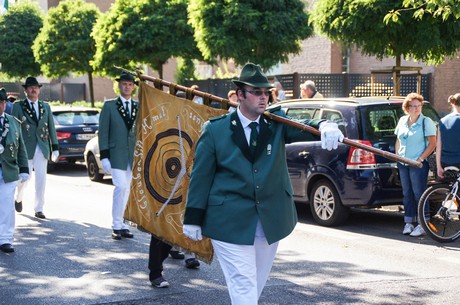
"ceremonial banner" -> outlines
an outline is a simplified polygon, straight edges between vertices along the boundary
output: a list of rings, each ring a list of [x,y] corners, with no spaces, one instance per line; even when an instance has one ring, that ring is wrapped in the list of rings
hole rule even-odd
[[[131,184],[128,204],[124,215],[125,219],[132,221],[167,243],[195,253],[197,257],[208,263],[212,262],[213,252],[210,240],[206,237],[201,241],[192,241],[182,233],[183,219],[185,208],[186,198],[193,162],[196,143],[200,135],[203,124],[211,117],[222,115],[228,111],[194,103],[189,100],[179,98],[155,88],[141,81],[139,94],[140,104],[137,118],[136,145],[134,154],[133,177]]]

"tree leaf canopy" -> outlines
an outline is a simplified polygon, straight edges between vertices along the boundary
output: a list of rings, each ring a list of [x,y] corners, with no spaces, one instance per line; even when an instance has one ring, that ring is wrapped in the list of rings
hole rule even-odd
[[[394,22],[384,22],[384,17],[391,11],[400,7],[401,1],[395,0],[323,0],[316,3],[312,12],[312,22],[316,30],[328,36],[331,40],[341,42],[347,45],[355,45],[361,49],[364,54],[377,56],[378,58],[403,56],[407,59],[421,60],[429,64],[438,64],[443,62],[446,56],[453,56],[456,52],[460,45],[460,29],[455,22],[445,22],[431,15],[426,15],[422,21],[413,19],[411,11],[398,11],[399,15]]]
[[[301,50],[301,41],[309,37],[313,30],[308,24],[308,15],[304,10],[304,3],[299,0],[272,0],[268,1],[246,0],[233,1],[225,0],[191,0],[189,6],[189,22],[194,29],[195,40],[205,59],[221,58],[226,59],[234,59],[236,63],[242,65],[248,62],[253,62],[261,65],[264,69],[268,69],[279,62],[288,62],[288,54],[298,54]]]
[[[39,63],[35,59],[33,54],[32,47],[34,41],[43,24],[43,13],[37,3],[28,1],[21,1],[10,6],[6,14],[0,16],[0,41],[4,42],[0,50],[0,61],[2,64],[2,72],[8,76],[14,78],[24,78],[28,76],[36,76],[41,74]]]

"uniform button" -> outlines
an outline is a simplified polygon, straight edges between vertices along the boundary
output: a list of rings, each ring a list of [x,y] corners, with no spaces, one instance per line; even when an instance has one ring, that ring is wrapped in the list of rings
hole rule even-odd
[[[261,186],[256,186],[257,189],[261,188],[259,187]]]
[[[257,173],[259,171],[256,169],[254,169],[254,173]]]
[[[260,204],[260,201],[257,201],[256,204]]]

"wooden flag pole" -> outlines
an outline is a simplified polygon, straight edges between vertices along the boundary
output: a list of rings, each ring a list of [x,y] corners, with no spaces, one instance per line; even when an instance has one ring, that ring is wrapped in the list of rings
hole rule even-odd
[[[160,88],[161,86],[165,86],[191,94],[191,96],[195,95],[218,102],[225,105],[229,105],[234,107],[238,107],[238,103],[235,103],[220,97],[184,86],[169,82],[161,79],[132,72],[122,68],[116,67],[117,68],[132,74],[136,76],[140,79],[150,81],[154,83],[155,87]],[[416,167],[420,168],[424,165],[420,162],[409,159],[390,152],[386,151],[346,138],[343,141],[344,144],[357,148],[365,150],[384,157],[391,160],[401,162]],[[276,115],[266,110],[263,115],[276,122],[282,123],[291,126],[311,133],[320,137],[321,134],[319,130],[310,126]]]

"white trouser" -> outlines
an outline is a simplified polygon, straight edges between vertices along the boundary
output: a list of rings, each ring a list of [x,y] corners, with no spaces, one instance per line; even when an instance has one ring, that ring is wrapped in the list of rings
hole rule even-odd
[[[268,278],[277,250],[279,242],[270,245],[268,244],[259,221],[258,223],[254,245],[241,245],[228,243],[216,240],[212,240],[213,247],[225,277],[232,304],[235,305],[256,305]]]
[[[112,181],[115,187],[113,193],[112,218],[113,218],[112,225],[113,230],[127,229],[130,227],[124,223],[124,213],[129,197],[130,186],[132,178],[132,171],[130,166],[128,164],[127,170],[113,169],[112,167]]]
[[[41,150],[37,144],[35,151],[33,159],[28,160],[29,172],[30,176],[34,172],[35,180],[35,199],[34,208],[35,212],[43,212],[43,210],[45,199],[45,195],[46,179],[48,160],[44,156]],[[19,182],[18,185],[17,192],[16,201],[22,202],[24,194],[24,191],[28,184],[29,180],[25,182]]]
[[[3,179],[2,172],[2,168],[0,168],[0,245],[7,243],[11,244],[13,243],[15,224],[14,194],[17,183],[17,181],[5,183]]]

